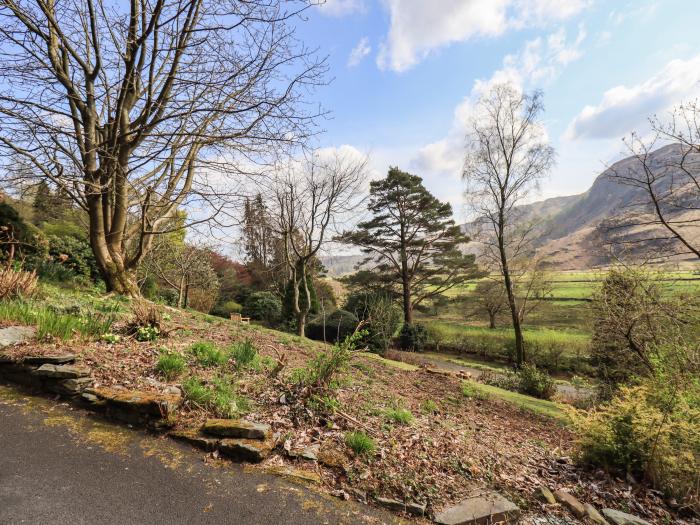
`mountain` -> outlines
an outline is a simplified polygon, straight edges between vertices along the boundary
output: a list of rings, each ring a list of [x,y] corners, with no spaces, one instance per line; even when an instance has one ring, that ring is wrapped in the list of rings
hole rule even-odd
[[[525,220],[538,217],[542,222],[536,240],[537,251],[550,265],[559,269],[584,269],[609,264],[612,260],[608,228],[600,228],[605,222],[628,214],[633,207],[646,200],[644,191],[636,187],[620,184],[611,174],[636,174],[642,169],[641,163],[633,156],[617,162],[598,176],[589,190],[582,194],[564,197],[557,197],[523,206],[520,210]],[[679,145],[673,144],[654,150],[649,156],[649,166],[661,169],[678,164],[682,153]],[[626,230],[624,234],[628,240],[634,237],[650,237],[653,227],[637,227]],[[640,246],[631,245],[626,255],[631,257],[647,255],[639,251]],[[646,242],[644,249],[648,251],[660,246]],[[700,230],[690,233],[700,239]],[[684,214],[681,218],[686,219],[696,211]]]

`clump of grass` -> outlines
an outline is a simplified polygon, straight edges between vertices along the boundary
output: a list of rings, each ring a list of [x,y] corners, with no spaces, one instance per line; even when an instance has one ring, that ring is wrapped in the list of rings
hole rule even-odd
[[[375,441],[365,433],[361,431],[352,431],[345,434],[345,444],[357,455],[370,455],[374,453],[376,449]]]
[[[231,346],[229,350],[229,357],[235,361],[236,368],[248,368],[256,370],[259,370],[261,366],[261,358],[257,349],[251,341],[247,340],[246,341],[237,343]]]
[[[209,367],[221,366],[225,364],[229,358],[228,354],[217,347],[213,342],[206,341],[203,341],[192,344],[187,351],[194,356],[195,360],[200,366]]]
[[[183,392],[187,400],[211,412],[218,417],[227,418],[234,418],[239,417],[250,410],[250,402],[246,397],[239,394],[235,391],[235,387],[231,381],[225,377],[220,377],[213,380],[210,385],[205,384],[202,380],[196,377],[192,377],[184,381],[182,385]]]
[[[384,413],[386,418],[396,423],[403,424],[409,424],[414,420],[412,413],[408,410],[404,408],[393,408],[387,409]]]
[[[472,398],[483,400],[489,398],[488,394],[476,387],[475,383],[467,382],[466,381],[462,383],[461,388],[462,394],[467,397]]]
[[[428,399],[423,402],[421,406],[421,410],[424,414],[428,415],[430,414],[434,414],[438,412],[438,406],[436,402],[430,399]]]
[[[187,362],[181,354],[164,349],[160,351],[160,355],[156,367],[157,372],[167,380],[171,380],[174,379],[184,372],[187,367]]]

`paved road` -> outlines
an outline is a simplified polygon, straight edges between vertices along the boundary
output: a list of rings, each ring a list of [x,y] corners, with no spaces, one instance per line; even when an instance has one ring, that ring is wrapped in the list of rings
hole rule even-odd
[[[390,514],[358,504],[338,500],[268,474],[247,471],[241,466],[218,460],[204,462],[205,454],[163,438],[155,437],[109,424],[71,407],[40,398],[24,396],[0,383],[0,524],[142,525],[149,524],[310,524],[398,523]]]

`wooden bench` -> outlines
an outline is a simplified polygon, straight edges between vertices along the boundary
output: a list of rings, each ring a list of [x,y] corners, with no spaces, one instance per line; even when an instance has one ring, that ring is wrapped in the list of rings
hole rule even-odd
[[[242,317],[240,313],[231,313],[230,315],[230,319],[243,324],[250,324],[250,318],[248,317]]]

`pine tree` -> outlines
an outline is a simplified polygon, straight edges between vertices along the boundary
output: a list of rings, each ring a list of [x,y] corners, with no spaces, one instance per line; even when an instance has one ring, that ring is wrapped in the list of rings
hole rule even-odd
[[[368,209],[374,216],[369,220],[358,224],[354,231],[344,233],[341,238],[344,242],[360,247],[368,257],[362,264],[374,264],[373,270],[379,279],[387,280],[400,289],[403,306],[404,323],[410,326],[413,322],[413,311],[416,306],[427,299],[433,299],[477,274],[473,256],[463,254],[458,247],[469,240],[454,223],[451,206],[436,199],[423,185],[421,178],[391,167],[386,178],[371,182]]]

